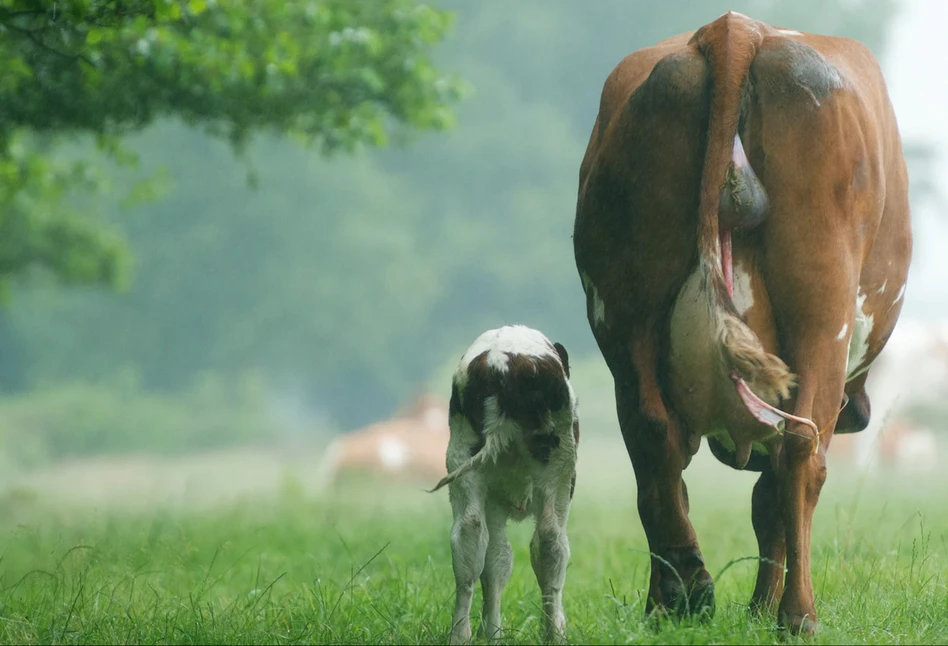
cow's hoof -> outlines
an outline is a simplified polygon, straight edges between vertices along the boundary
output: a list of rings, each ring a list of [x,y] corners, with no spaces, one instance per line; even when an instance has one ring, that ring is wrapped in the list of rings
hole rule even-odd
[[[659,589],[664,608],[677,617],[694,616],[706,619],[712,618],[715,611],[714,587],[712,578],[705,568],[703,559],[697,548],[683,548],[669,551],[661,564]],[[675,566],[675,571],[670,570],[669,565]]]
[[[748,613],[753,616],[763,617],[768,616],[772,619],[776,614],[777,606],[777,602],[772,599],[768,600],[763,598],[753,597],[747,607]]]
[[[692,578],[684,582],[688,591],[686,595],[681,584],[674,575],[663,577],[660,585],[662,594],[663,606],[675,616],[682,618],[688,616],[695,616],[705,619],[709,619],[713,617],[715,610],[714,584],[710,576],[706,571],[702,571]]]
[[[692,590],[689,599],[689,604],[692,609],[692,614],[699,617],[704,620],[709,620],[714,617],[716,607],[715,602],[714,585],[709,574],[706,583],[699,586],[695,586]]]
[[[807,614],[799,615],[781,612],[779,623],[780,627],[792,635],[803,637],[812,637],[818,632],[818,622],[815,616]]]

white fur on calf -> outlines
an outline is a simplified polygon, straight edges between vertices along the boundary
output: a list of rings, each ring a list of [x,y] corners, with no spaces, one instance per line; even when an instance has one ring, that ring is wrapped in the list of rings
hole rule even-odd
[[[470,612],[475,582],[480,578],[484,601],[480,635],[489,638],[501,636],[501,596],[513,568],[513,554],[505,529],[509,518],[519,521],[531,515],[537,524],[530,548],[531,560],[541,592],[543,613],[542,636],[547,641],[562,640],[565,629],[562,594],[570,551],[565,527],[574,488],[578,437],[577,401],[569,381],[568,355],[562,345],[551,343],[542,333],[523,326],[509,326],[483,333],[463,356],[453,379],[449,416],[450,436],[446,458],[448,474],[433,490],[447,484],[454,517],[451,542],[457,594],[450,643],[463,643],[471,639]]]

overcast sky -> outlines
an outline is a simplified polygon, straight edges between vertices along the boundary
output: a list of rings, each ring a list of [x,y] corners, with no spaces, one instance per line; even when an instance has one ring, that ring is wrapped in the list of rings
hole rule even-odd
[[[945,40],[944,27],[948,22],[948,0],[902,0],[903,4],[887,59],[883,63],[891,96],[904,140],[927,139],[939,146],[940,159],[934,180],[948,196],[948,84],[948,78],[940,51]],[[912,268],[906,294],[904,316],[948,319],[948,213],[938,215],[931,205],[913,204],[915,245]]]

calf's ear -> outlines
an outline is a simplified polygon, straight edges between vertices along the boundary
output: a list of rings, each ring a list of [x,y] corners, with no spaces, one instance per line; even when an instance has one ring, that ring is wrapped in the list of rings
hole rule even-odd
[[[553,346],[558,354],[564,369],[567,378],[569,378],[570,374],[568,354],[564,346],[558,342],[554,342]]]

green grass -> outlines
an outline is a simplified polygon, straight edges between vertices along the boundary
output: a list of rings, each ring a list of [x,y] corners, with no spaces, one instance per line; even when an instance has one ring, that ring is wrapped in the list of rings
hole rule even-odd
[[[425,495],[419,486],[351,486],[333,500],[318,500],[289,475],[280,491],[214,505],[111,506],[55,503],[44,494],[8,492],[0,502],[0,642],[14,643],[443,643],[454,599],[448,536],[450,513],[445,494]],[[757,553],[749,518],[749,490],[754,477],[703,461],[688,470],[693,519],[712,575],[716,575],[718,610],[712,622],[652,625],[642,617],[648,566],[644,537],[635,510],[631,468],[614,441],[601,450],[583,446],[581,474],[569,524],[572,554],[564,596],[570,640],[579,643],[774,643],[782,639],[771,620],[750,618],[744,610],[755,576],[755,561],[728,562]],[[815,643],[945,643],[948,639],[948,512],[945,482],[900,476],[866,483],[833,470],[815,521],[813,573],[822,628]],[[504,621],[509,643],[535,643],[538,632],[538,594],[527,551],[531,527],[527,524],[511,526],[516,568],[504,597]],[[474,627],[479,623],[479,592],[475,598]]]

